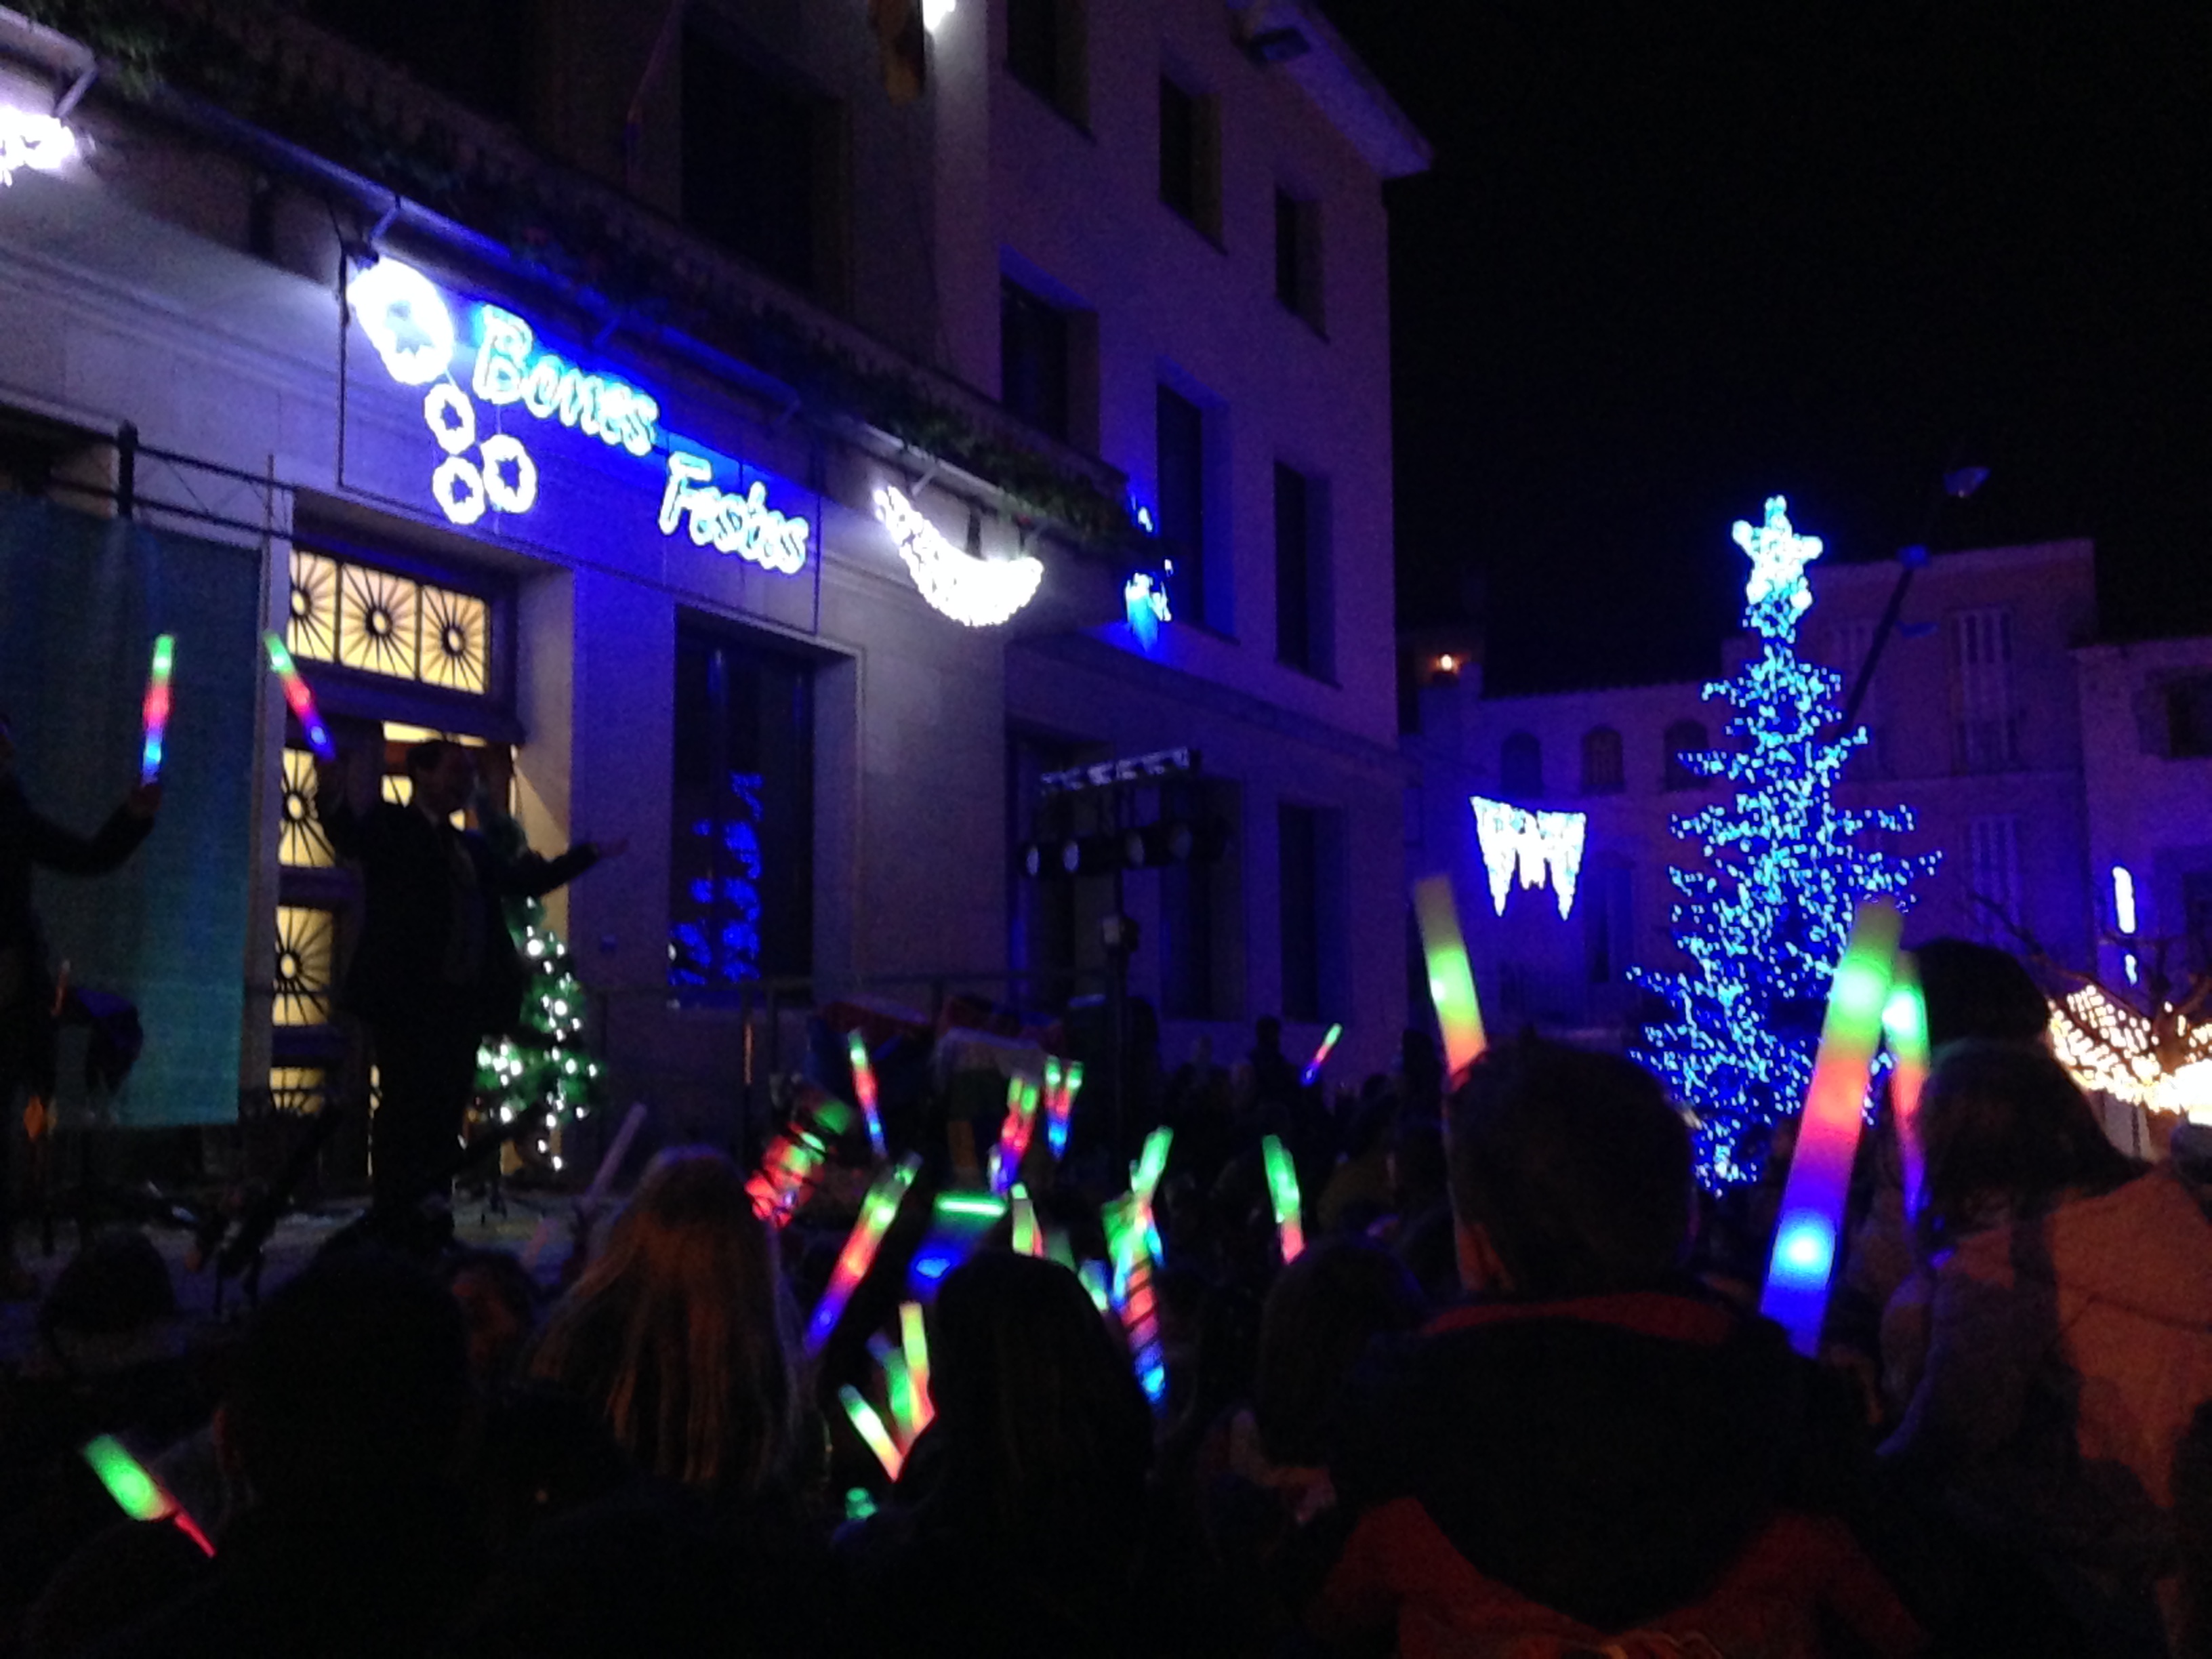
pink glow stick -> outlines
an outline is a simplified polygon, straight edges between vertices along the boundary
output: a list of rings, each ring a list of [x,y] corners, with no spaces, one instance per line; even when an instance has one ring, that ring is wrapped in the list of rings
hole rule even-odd
[[[878,1112],[877,1085],[866,1042],[857,1029],[848,1033],[848,1047],[857,1102],[864,1115],[872,1152],[878,1160],[887,1157],[887,1148]]]
[[[872,1266],[884,1236],[921,1165],[919,1155],[908,1154],[901,1163],[879,1176],[864,1200],[859,1218],[838,1258],[805,1335],[809,1353],[818,1353],[839,1321],[854,1290]]]

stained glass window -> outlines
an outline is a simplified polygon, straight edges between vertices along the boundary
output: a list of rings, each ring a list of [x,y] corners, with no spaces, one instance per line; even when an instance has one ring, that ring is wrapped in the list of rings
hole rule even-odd
[[[322,1068],[278,1066],[272,1067],[270,1075],[270,1090],[272,1106],[277,1112],[293,1115],[310,1115],[320,1111],[325,1100],[328,1077]]]
[[[276,943],[274,969],[274,1021],[279,1026],[301,1026],[327,1024],[330,1020],[336,920],[331,910],[280,904],[277,913]]]
[[[316,816],[317,779],[313,755],[303,750],[288,749],[283,752],[283,775],[280,834],[280,863],[287,867],[326,869],[334,864],[333,851]]]
[[[295,548],[291,556],[287,641],[295,657],[471,694],[484,695],[491,690],[493,606],[483,598],[310,550]]]

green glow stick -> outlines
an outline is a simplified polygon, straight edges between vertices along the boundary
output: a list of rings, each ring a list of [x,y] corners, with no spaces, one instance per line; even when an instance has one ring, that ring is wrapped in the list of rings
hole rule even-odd
[[[911,1153],[877,1179],[865,1199],[856,1224],[836,1261],[830,1278],[806,1330],[806,1344],[809,1352],[818,1352],[836,1326],[859,1282],[866,1275],[902,1200],[921,1168],[920,1156]]]
[[[1897,957],[1889,995],[1881,1013],[1884,1033],[1893,1058],[1890,1083],[1893,1116],[1902,1164],[1907,1214],[1917,1213],[1925,1170],[1918,1125],[1919,1102],[1931,1066],[1925,1005],[1913,954],[1901,951]]]
[[[1295,1259],[1304,1249],[1301,1214],[1301,1197],[1294,1164],[1278,1138],[1270,1134],[1262,1139],[1263,1157],[1279,1231],[1282,1259],[1285,1264]]]
[[[116,1504],[133,1520],[143,1522],[171,1522],[189,1537],[206,1556],[214,1557],[216,1550],[203,1531],[170,1492],[112,1436],[100,1435],[82,1447],[82,1455]]]
[[[876,1456],[892,1481],[896,1482],[903,1465],[903,1454],[900,1451],[874,1407],[850,1383],[839,1387],[838,1397],[854,1428]]]
[[[1017,1183],[1012,1191],[1012,1246],[1018,1253],[1034,1257],[1042,1256],[1043,1244],[1034,1204],[1023,1184]]]
[[[918,1303],[906,1302],[900,1305],[901,1334],[907,1374],[915,1395],[916,1433],[933,1418],[933,1403],[930,1393],[930,1361],[923,1310]]]
[[[1431,993],[1443,1036],[1447,1069],[1447,1087],[1455,1086],[1486,1048],[1486,1038],[1449,875],[1437,873],[1414,883],[1413,896],[1424,949]]]

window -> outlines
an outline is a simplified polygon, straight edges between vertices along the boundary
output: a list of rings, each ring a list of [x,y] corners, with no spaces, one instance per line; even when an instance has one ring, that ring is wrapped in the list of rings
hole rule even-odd
[[[2009,612],[2000,608],[1955,612],[1949,619],[1954,769],[1968,773],[2008,769],[2019,764],[2019,718],[2013,706],[2010,678],[2012,647]]]
[[[1585,865],[1578,887],[1577,902],[1583,927],[1586,978],[1593,985],[1612,984],[1623,979],[1633,959],[1632,868],[1616,857],[1603,856]]]
[[[1068,313],[1010,278],[1002,278],[1001,340],[1002,400],[1007,410],[1055,439],[1066,441],[1070,435],[1070,331]]]
[[[1686,756],[1705,752],[1710,744],[1707,730],[1701,721],[1684,720],[1671,723],[1665,730],[1662,741],[1664,751],[1663,788],[1671,793],[1699,788],[1707,780],[1684,760]]]
[[[1972,818],[1968,822],[1969,926],[1975,938],[2008,948],[2016,943],[2011,929],[2021,922],[2017,819],[2010,815]]]
[[[1163,384],[1157,392],[1157,440],[1162,557],[1172,562],[1171,595],[1178,619],[1221,629],[1227,621],[1209,600],[1206,562],[1206,438],[1205,413],[1199,405]]]
[[[1279,187],[1275,193],[1275,286],[1278,301],[1288,310],[1319,330],[1322,325],[1322,283],[1318,204],[1301,199]]]
[[[1237,951],[1243,934],[1240,863],[1233,835],[1239,809],[1234,786],[1221,781],[1184,777],[1169,781],[1160,791],[1162,819],[1179,818],[1200,827],[1198,854],[1160,867],[1160,1013],[1173,1019],[1222,1019],[1239,1017],[1244,969]]]
[[[678,627],[671,866],[669,983],[676,989],[713,992],[763,977],[806,975],[811,969],[813,807],[813,683],[805,662],[756,645],[748,637],[686,621]]]
[[[842,190],[842,122],[835,102],[723,44],[702,29],[686,28],[682,74],[682,216],[690,228],[791,286],[825,298],[834,286],[838,216],[834,207]]]
[[[1283,803],[1278,811],[1279,881],[1281,958],[1281,1013],[1287,1019],[1316,1024],[1341,1014],[1343,1002],[1340,835],[1337,813]]]
[[[1012,76],[1079,125],[1087,118],[1083,20],[1079,0],[1008,0],[1006,66]]]
[[[1219,232],[1218,114],[1215,100],[1185,89],[1171,78],[1163,75],[1159,85],[1159,191],[1162,202],[1207,235],[1218,238]]]
[[[1621,733],[1608,726],[1591,729],[1583,737],[1581,791],[1585,796],[1620,793],[1626,787]]]
[[[1320,678],[1333,673],[1333,610],[1327,485],[1323,482],[1279,462],[1274,467],[1274,511],[1277,660]]]
[[[336,941],[336,915],[327,908],[280,904],[277,914],[274,974],[274,1023],[280,1027],[327,1025],[331,1020]]]
[[[362,672],[468,694],[486,694],[492,690],[494,609],[489,599],[301,545],[290,554],[287,646],[301,661],[331,663]]]
[[[2178,758],[2198,758],[2212,757],[2212,677],[2197,676],[2172,683],[2164,689],[2168,757]]]
[[[476,0],[458,6],[445,0],[309,0],[301,9],[310,21],[402,68],[427,86],[493,119],[519,124],[524,118],[536,14],[541,9],[530,0]]]
[[[1510,800],[1522,804],[1541,796],[1544,792],[1540,740],[1528,732],[1516,732],[1505,738],[1501,748],[1499,785],[1501,793]]]

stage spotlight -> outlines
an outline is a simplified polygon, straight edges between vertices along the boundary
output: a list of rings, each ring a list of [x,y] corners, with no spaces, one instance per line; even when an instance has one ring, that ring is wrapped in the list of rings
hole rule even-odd
[[[1170,820],[1127,830],[1123,836],[1123,858],[1126,866],[1133,869],[1153,867],[1189,860],[1197,838],[1192,824],[1181,820]]]

